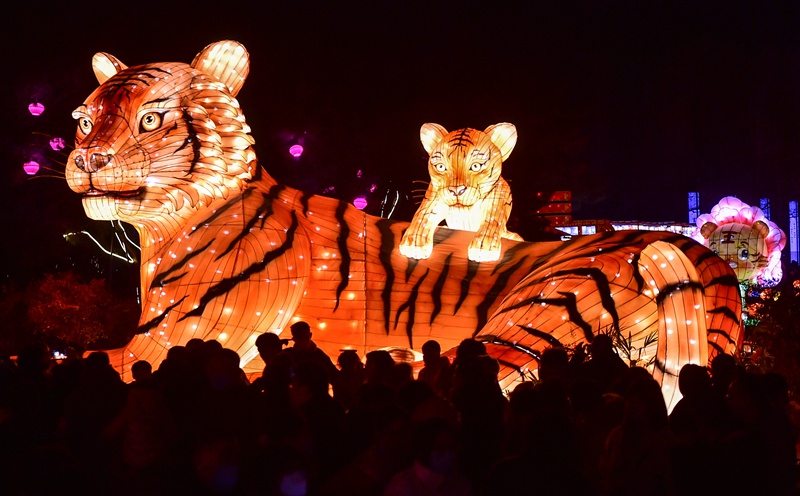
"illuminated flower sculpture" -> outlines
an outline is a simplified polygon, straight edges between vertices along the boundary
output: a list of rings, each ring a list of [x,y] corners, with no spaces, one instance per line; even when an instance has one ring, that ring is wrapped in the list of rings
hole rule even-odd
[[[760,208],[750,206],[737,198],[728,196],[724,198],[712,208],[710,213],[699,216],[693,238],[707,246],[733,268],[739,282],[755,280],[761,285],[770,286],[777,284],[783,278],[780,259],[781,251],[786,243],[785,234],[776,224],[767,219]]]
[[[262,332],[279,332],[299,318],[312,324],[315,341],[329,354],[348,346],[362,353],[389,346],[413,348],[432,338],[448,349],[471,335],[482,341],[502,365],[501,382],[507,387],[537,367],[539,351],[548,346],[569,346],[592,341],[599,329],[615,329],[639,343],[656,333],[659,340],[645,351],[655,358],[654,376],[661,382],[669,403],[675,400],[677,370],[686,362],[705,364],[713,353],[734,350],[740,339],[738,287],[723,276],[732,274],[730,267],[691,239],[663,232],[621,232],[582,237],[567,242],[529,243],[502,239],[498,261],[478,262],[467,258],[476,233],[440,227],[433,232],[429,257],[411,260],[399,252],[400,241],[409,224],[368,215],[346,202],[306,193],[278,184],[257,162],[245,118],[235,97],[248,74],[249,60],[245,48],[233,41],[210,44],[190,63],[158,63],[128,68],[111,54],[96,54],[92,63],[100,85],[74,113],[78,126],[75,150],[69,156],[65,174],[70,187],[82,196],[86,214],[95,219],[119,219],[134,225],[141,237],[142,314],[137,336],[122,349],[111,352],[113,362],[128,380],[132,362],[145,359],[157,367],[171,346],[185,344],[190,338],[215,339],[239,353],[244,365],[258,355],[254,340]]]

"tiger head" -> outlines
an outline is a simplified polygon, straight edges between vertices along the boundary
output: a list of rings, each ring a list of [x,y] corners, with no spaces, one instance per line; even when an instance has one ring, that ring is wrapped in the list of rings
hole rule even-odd
[[[422,126],[420,135],[423,146],[430,155],[428,165],[432,186],[446,206],[470,207],[479,200],[486,197],[500,179],[503,161],[507,159],[514,147],[517,139],[517,133],[514,124],[502,123],[490,126],[483,131],[467,128],[451,132],[437,124],[429,123]]]
[[[249,70],[248,54],[242,45],[232,41],[222,41],[210,45],[198,54],[191,64],[175,63],[148,64],[129,68],[110,54],[98,53],[93,57],[93,69],[101,85],[72,113],[78,124],[75,150],[69,155],[65,172],[69,188],[83,195],[83,205],[88,217],[99,220],[121,220],[140,225],[154,219],[179,218],[233,192],[241,190],[245,182],[254,176],[256,164],[250,132],[235,96],[241,88]]]
[[[712,222],[705,223],[702,228],[702,232],[708,243],[708,248],[730,265],[740,282],[744,282],[757,276],[768,264],[766,244],[766,238],[769,233],[769,227],[763,221],[757,221],[751,226],[735,223],[731,223],[718,226]]]

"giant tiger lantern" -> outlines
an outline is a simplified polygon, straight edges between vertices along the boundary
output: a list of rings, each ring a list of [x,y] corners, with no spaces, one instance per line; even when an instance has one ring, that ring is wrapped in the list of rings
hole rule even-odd
[[[656,357],[654,373],[671,402],[680,366],[688,362],[705,364],[711,354],[734,349],[740,336],[738,287],[731,268],[694,240],[664,232],[610,232],[565,242],[533,243],[501,239],[497,261],[469,261],[468,249],[476,233],[440,227],[433,232],[428,258],[408,258],[398,251],[407,223],[370,216],[342,201],[306,193],[277,183],[257,162],[245,118],[235,97],[248,74],[248,54],[241,44],[225,40],[208,46],[190,63],[161,63],[128,67],[111,55],[100,53],[92,61],[100,85],[73,114],[78,122],[76,145],[66,167],[67,184],[80,195],[89,218],[118,219],[134,225],[141,237],[142,314],[138,334],[127,346],[111,353],[114,363],[127,379],[132,362],[145,359],[158,367],[170,346],[182,345],[192,338],[215,339],[239,353],[244,364],[256,357],[255,338],[261,332],[278,332],[299,318],[310,323],[317,343],[330,354],[347,345],[363,352],[389,346],[417,348],[427,339],[437,339],[446,349],[473,335],[502,363],[501,382],[508,386],[535,368],[542,348],[591,341],[599,329],[617,329],[637,343],[656,333],[659,338],[648,352]],[[447,153],[471,153],[475,144],[464,143]],[[488,158],[503,151],[481,140]]]
[[[786,243],[786,237],[783,231],[774,223],[768,219],[760,208],[751,206],[734,197],[725,197],[706,214],[700,215],[697,220],[697,228],[693,235],[694,239],[705,245],[729,264],[734,271],[740,283],[755,281],[762,286],[773,286],[782,279],[781,252]]]

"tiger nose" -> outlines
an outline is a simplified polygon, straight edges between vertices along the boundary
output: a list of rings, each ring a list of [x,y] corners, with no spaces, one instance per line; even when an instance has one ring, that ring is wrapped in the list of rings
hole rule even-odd
[[[77,155],[75,159],[75,165],[82,170],[89,173],[98,171],[105,166],[111,161],[111,157],[106,152],[94,152],[89,155],[87,151],[88,159],[88,165],[86,159],[84,158],[84,154]]]
[[[462,195],[466,190],[466,186],[461,186],[453,187],[449,187],[448,189],[454,196],[458,197]]]

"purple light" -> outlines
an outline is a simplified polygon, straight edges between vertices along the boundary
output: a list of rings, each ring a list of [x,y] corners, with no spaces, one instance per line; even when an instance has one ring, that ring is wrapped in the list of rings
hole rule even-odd
[[[375,184],[371,184],[369,191],[372,193],[373,192],[377,189],[377,185]]]
[[[31,161],[25,162],[23,166],[23,168],[26,174],[31,175],[35,175],[38,171],[40,167],[40,166],[36,161],[32,160]]]
[[[63,138],[59,137],[54,137],[56,138],[52,138],[49,142],[50,146],[54,151],[58,151],[64,149],[65,147],[65,141]]]
[[[362,210],[366,207],[368,203],[365,197],[361,196],[355,198],[353,202],[354,206],[360,210]]]
[[[40,115],[44,112],[45,108],[45,106],[39,102],[35,102],[28,105],[28,109],[31,114],[35,116],[39,116]]]
[[[297,158],[301,156],[304,150],[303,146],[297,144],[295,145],[294,145],[289,148],[289,152],[293,157]]]

